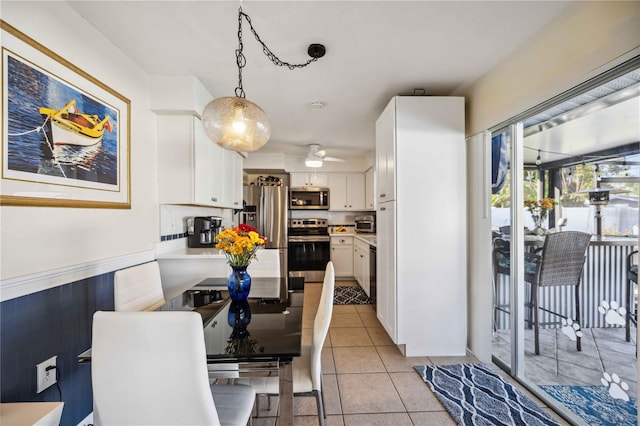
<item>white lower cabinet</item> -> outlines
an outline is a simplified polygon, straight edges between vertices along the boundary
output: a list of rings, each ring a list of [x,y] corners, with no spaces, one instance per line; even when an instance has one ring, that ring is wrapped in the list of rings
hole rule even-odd
[[[376,273],[376,282],[377,316],[382,325],[390,336],[394,343],[398,343],[397,332],[396,303],[397,299],[396,284],[396,249],[395,226],[395,201],[389,201],[391,202],[379,203],[376,217],[377,223],[376,222],[377,229],[376,236],[377,244]]]
[[[360,240],[355,237],[353,246],[354,248],[353,258],[354,266],[354,276],[359,285],[360,285],[368,296],[370,296],[370,263],[369,244]]]
[[[353,236],[331,236],[331,259],[334,265],[335,277],[348,278],[353,277],[354,273],[353,264]]]

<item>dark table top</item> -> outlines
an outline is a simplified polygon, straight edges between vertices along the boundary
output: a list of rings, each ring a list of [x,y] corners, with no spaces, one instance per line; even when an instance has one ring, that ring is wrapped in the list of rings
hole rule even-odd
[[[244,302],[236,302],[229,299],[227,293],[222,291],[223,300],[194,309],[203,316],[205,344],[208,362],[246,361],[291,359],[301,354],[302,308],[302,293],[295,293],[287,300],[251,298]]]
[[[301,355],[302,308],[303,292],[287,293],[285,298],[263,297],[274,293],[269,289],[270,284],[280,286],[281,278],[252,278],[252,289],[246,302],[242,303],[231,301],[226,290],[221,290],[221,299],[212,303],[194,308],[202,317],[207,358],[209,363],[224,362],[285,361]],[[210,278],[202,282],[203,286],[195,286],[192,290],[210,286],[215,287],[227,283],[225,278]],[[91,348],[78,356],[79,363],[91,361]]]

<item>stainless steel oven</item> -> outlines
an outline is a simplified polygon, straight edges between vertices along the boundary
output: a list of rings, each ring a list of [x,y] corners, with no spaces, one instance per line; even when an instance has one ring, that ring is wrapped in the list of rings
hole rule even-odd
[[[331,256],[329,232],[326,219],[290,219],[288,230],[288,257],[289,277],[304,277],[304,282],[322,282],[324,278],[324,272]]]

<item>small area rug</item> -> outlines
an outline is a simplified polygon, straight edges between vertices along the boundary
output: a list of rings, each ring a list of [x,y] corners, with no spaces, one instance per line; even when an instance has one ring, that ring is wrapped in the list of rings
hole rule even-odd
[[[635,398],[628,401],[614,398],[609,395],[609,390],[604,386],[579,386],[557,385],[544,385],[539,387],[546,392],[591,426],[610,425],[621,426],[625,425],[633,426],[637,425],[637,407]]]
[[[560,426],[555,420],[526,395],[505,381],[488,367],[481,364],[456,364],[452,365],[418,365],[414,367],[435,394],[454,420],[461,426],[475,425],[482,426],[494,426],[498,425],[511,426],[517,425]]]
[[[358,284],[353,286],[336,286],[334,293],[334,305],[361,304],[371,304],[371,301],[362,288]]]

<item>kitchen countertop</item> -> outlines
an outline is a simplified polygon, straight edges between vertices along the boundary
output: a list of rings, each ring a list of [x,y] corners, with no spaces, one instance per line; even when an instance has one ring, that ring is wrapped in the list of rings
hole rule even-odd
[[[376,234],[354,233],[330,233],[330,237],[335,237],[346,236],[353,237],[377,248],[377,243]]]
[[[193,258],[215,258],[226,259],[224,252],[222,250],[213,248],[183,248],[163,253],[157,255],[157,259],[178,259],[186,257]]]

